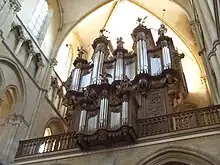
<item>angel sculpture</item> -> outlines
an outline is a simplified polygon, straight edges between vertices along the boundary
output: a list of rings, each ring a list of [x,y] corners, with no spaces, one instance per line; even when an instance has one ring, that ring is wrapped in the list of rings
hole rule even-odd
[[[110,74],[105,71],[101,74],[100,73],[101,79],[101,83],[108,83],[108,78],[112,78],[111,74]]]

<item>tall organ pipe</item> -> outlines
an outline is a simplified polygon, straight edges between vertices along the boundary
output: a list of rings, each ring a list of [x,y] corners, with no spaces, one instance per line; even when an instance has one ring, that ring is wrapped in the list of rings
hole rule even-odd
[[[79,68],[75,68],[72,74],[72,77],[71,90],[78,90],[79,86],[80,79],[81,71]]]
[[[163,57],[164,69],[168,69],[171,68],[171,60],[170,51],[168,47],[166,46],[165,45],[162,49]]]
[[[101,128],[108,126],[105,124],[107,124],[107,120],[108,108],[108,100],[105,98],[104,97],[101,101],[100,108],[99,123],[100,127]]]
[[[129,123],[128,122],[128,102],[126,101],[125,100],[122,104],[122,125]]]
[[[141,73],[145,72],[148,73],[148,63],[147,50],[146,41],[144,40],[138,40],[137,43],[137,52],[138,70],[139,72],[137,73]]]
[[[123,59],[119,58],[118,60],[117,58],[116,65],[116,73],[115,80],[121,80],[123,76],[122,77],[123,73]]]
[[[85,127],[86,119],[86,115],[87,111],[86,110],[82,110],[80,116],[79,128],[79,132],[83,132]]]
[[[100,74],[102,74],[103,65],[104,59],[104,53],[101,51],[99,51],[95,53],[94,56],[94,65],[93,69],[92,74],[91,84],[100,84],[101,82],[99,76],[100,78]]]

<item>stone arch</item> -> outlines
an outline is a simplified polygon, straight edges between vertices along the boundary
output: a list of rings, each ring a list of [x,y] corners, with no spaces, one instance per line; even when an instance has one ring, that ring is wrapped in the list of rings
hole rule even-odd
[[[22,106],[26,104],[26,85],[25,80],[22,74],[22,72],[16,63],[10,59],[6,57],[0,57],[0,63],[4,64],[11,68],[13,72],[15,72],[16,75],[19,82],[18,82],[20,87],[20,91],[16,86],[16,89],[19,95],[19,102],[20,102],[18,106]],[[5,81],[3,81],[3,84],[1,81],[0,83],[2,83],[2,86],[0,86],[0,89],[4,89],[2,90],[5,91],[3,90],[8,88],[6,87],[13,86],[9,84],[5,84]],[[0,70],[0,73],[1,77],[5,77],[1,75],[3,75],[3,71],[2,70],[2,74]],[[15,86],[12,87],[15,88]],[[4,80],[6,79],[2,79]]]
[[[5,87],[4,83],[5,85],[4,75],[2,70],[0,67],[0,100],[2,100],[2,97],[4,93],[4,85]]]
[[[219,165],[220,163],[214,158],[209,156],[209,155],[202,153],[204,152],[194,150],[194,149],[182,147],[171,147],[173,146],[170,147],[161,149],[153,153],[148,155],[144,158],[139,161],[136,165],[162,165],[166,164],[170,162],[176,162],[184,164],[187,164],[192,165],[190,164],[197,165]]]
[[[21,98],[18,88],[14,85],[8,85],[8,86],[4,88],[3,96],[3,100],[1,105],[0,108],[0,118],[4,118],[13,113],[15,109],[15,108],[19,102]]]
[[[44,133],[46,129],[49,128],[50,128],[51,134],[52,135],[61,134],[59,133],[64,133],[65,131],[65,130],[64,126],[62,122],[59,118],[55,117],[54,117],[50,119],[46,124],[44,128]]]

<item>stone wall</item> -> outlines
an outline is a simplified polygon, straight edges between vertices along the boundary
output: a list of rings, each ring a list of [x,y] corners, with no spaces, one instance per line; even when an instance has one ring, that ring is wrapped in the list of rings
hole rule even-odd
[[[49,156],[44,155],[44,158],[42,155],[38,155],[35,159],[38,163],[34,162],[34,156],[28,160],[30,161],[19,162],[15,163],[18,165],[22,164],[39,165],[87,165],[153,165],[151,164],[161,165],[169,161],[174,161],[198,165],[219,165],[220,159],[219,155],[220,151],[218,144],[220,143],[220,134],[218,133],[215,135],[196,137],[191,136],[185,137],[164,139],[156,141],[147,141],[144,143],[118,148],[99,151],[85,152],[74,154],[70,151],[64,154],[60,153],[54,154],[53,153]],[[52,161],[47,161],[50,159]]]

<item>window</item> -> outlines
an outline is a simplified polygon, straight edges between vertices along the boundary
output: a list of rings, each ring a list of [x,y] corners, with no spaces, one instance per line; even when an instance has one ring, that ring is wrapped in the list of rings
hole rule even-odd
[[[66,81],[66,80],[69,75],[70,69],[71,71],[71,66],[73,59],[73,48],[71,44],[62,44],[61,48],[59,50],[57,57],[58,64],[57,65],[55,68],[55,69],[62,81]]]
[[[48,5],[46,1],[47,0],[40,0],[40,1],[33,16],[32,17],[30,24],[29,22],[29,27],[33,34],[36,38],[39,38],[40,33],[46,20],[48,13]]]
[[[44,137],[49,136],[53,135],[52,134],[52,133],[50,128],[46,128],[44,132]]]
[[[47,139],[41,146],[40,144],[39,153],[42,153],[46,151],[49,146],[48,143]],[[44,137],[49,136],[53,135],[52,134],[51,130],[49,127],[45,129],[44,133]],[[52,144],[53,148],[54,148],[55,143]]]

